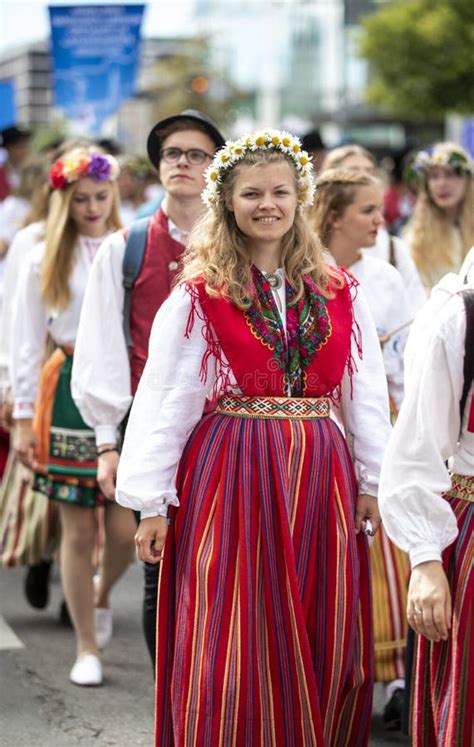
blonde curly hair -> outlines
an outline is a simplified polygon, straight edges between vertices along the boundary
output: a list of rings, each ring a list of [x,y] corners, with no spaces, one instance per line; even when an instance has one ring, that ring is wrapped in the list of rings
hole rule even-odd
[[[182,281],[190,282],[200,279],[204,280],[207,293],[212,296],[224,296],[241,309],[249,308],[252,291],[251,262],[247,246],[247,238],[238,226],[230,206],[236,179],[242,169],[284,163],[289,163],[294,177],[295,189],[298,193],[296,170],[291,159],[283,153],[270,150],[256,150],[249,153],[226,173],[220,192],[220,199],[214,207],[207,210],[192,230],[183,259]],[[344,282],[338,272],[326,264],[323,246],[311,228],[301,208],[297,208],[293,225],[282,239],[281,263],[288,281],[295,291],[297,301],[304,293],[303,276],[310,276],[327,297],[332,297],[332,289],[342,286]]]

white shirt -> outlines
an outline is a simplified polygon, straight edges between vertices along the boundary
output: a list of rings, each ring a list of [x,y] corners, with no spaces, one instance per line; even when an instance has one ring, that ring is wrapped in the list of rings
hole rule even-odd
[[[449,503],[442,498],[442,494],[450,489],[451,481],[445,463],[448,458],[451,471],[464,475],[474,475],[474,434],[467,431],[467,422],[473,390],[469,394],[461,428],[459,405],[463,387],[463,370],[466,324],[463,300],[458,294],[448,296],[445,291],[440,291],[444,296],[444,303],[432,306],[431,326],[424,322],[422,336],[418,327],[413,330],[417,351],[407,371],[405,398],[386,451],[382,469],[379,497],[380,508],[385,528],[392,541],[409,554],[412,567],[429,560],[441,560],[442,551],[453,542],[457,535],[457,523]],[[473,277],[468,287],[474,287]]]
[[[406,290],[409,304],[413,315],[421,308],[426,301],[428,297],[427,293],[412,257],[408,244],[400,238],[395,236],[390,237],[389,233],[385,228],[379,228],[377,235],[376,244],[363,250],[365,255],[373,258],[377,258],[389,263],[390,259],[390,238],[394,243],[394,252],[396,267],[402,277]]]
[[[0,400],[5,401],[9,396],[10,387],[9,370],[9,361],[12,335],[11,334],[12,318],[15,295],[17,290],[20,274],[28,254],[42,238],[44,231],[44,221],[31,224],[18,231],[9,248],[5,263],[4,292],[0,318]]]
[[[132,406],[117,476],[117,500],[121,505],[141,511],[142,518],[166,514],[168,505],[179,505],[175,484],[175,473],[187,439],[202,415],[206,397],[210,400],[216,375],[216,360],[211,356],[205,382],[200,379],[201,362],[207,346],[203,333],[202,311],[197,303],[193,329],[187,339],[185,332],[191,308],[190,296],[183,286],[178,286],[157,312],[150,339],[149,357]],[[354,303],[354,315],[362,333],[363,355],[360,361],[353,341],[352,353],[357,366],[351,381],[346,370],[343,381],[341,405],[339,411],[354,459],[356,475],[361,493],[377,494],[379,471],[385,445],[390,429],[386,383],[379,343],[367,304],[359,287]],[[240,393],[235,378],[231,375],[230,391]]]
[[[76,342],[71,385],[72,396],[84,420],[95,432],[97,445],[115,442],[118,427],[128,412],[132,399],[129,355],[123,331],[123,317],[124,295],[122,268],[126,244],[123,234],[120,230],[107,237],[98,252],[91,271],[84,299]],[[187,235],[168,218],[168,232],[173,239],[183,244]]]
[[[373,317],[379,337],[391,335],[383,346],[383,359],[388,382],[389,391],[398,409],[403,399],[403,385],[404,375],[403,354],[410,327],[406,325],[412,321],[412,313],[404,283],[398,270],[383,260],[365,255],[359,260],[350,266],[349,270],[359,282],[363,290]]]
[[[20,228],[22,222],[25,218],[30,208],[30,204],[28,200],[14,195],[8,195],[0,204],[0,238],[10,244],[16,233]]]
[[[40,295],[40,272],[45,249],[44,241],[37,245],[31,250],[25,259],[14,304],[12,327],[12,339],[16,341],[11,351],[11,377],[14,408],[13,417],[19,419],[32,417],[37,393],[40,371],[44,358],[47,336],[50,336],[56,345],[74,347],[75,343],[81,308],[87,281],[94,256],[103,240],[80,236],[74,248],[75,260],[69,281],[71,297],[68,307],[63,310],[56,310],[45,307]]]

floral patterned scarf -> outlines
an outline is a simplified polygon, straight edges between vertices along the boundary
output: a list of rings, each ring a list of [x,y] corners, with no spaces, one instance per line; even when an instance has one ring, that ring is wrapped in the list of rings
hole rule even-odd
[[[252,265],[252,275],[256,293],[251,299],[251,305],[245,313],[246,321],[255,337],[273,352],[273,356],[278,368],[284,371],[287,392],[291,396],[299,397],[304,396],[306,371],[316,354],[327,341],[331,333],[331,323],[327,308],[327,300],[321,293],[312,279],[308,277],[304,278],[304,295],[299,301],[295,301],[295,292],[289,283],[285,280],[286,300],[286,333],[270,284],[265,275]]]

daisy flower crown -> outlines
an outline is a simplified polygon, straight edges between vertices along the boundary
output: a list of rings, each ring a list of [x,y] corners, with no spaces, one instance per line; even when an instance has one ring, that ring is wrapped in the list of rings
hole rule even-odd
[[[296,137],[287,132],[274,129],[263,129],[246,135],[236,141],[227,141],[225,145],[217,151],[211,164],[205,172],[206,187],[202,194],[202,198],[207,207],[212,207],[219,202],[222,183],[226,173],[230,170],[249,153],[258,150],[271,150],[282,153],[291,158],[296,170],[299,199],[299,204],[303,207],[307,207],[312,204],[315,191],[315,183],[311,159],[307,152],[302,149],[300,140]]]
[[[452,168],[458,171],[471,174],[474,173],[473,163],[464,151],[453,147],[449,148],[444,147],[440,148],[434,147],[419,151],[412,165],[412,170],[416,176],[423,177],[428,169],[438,166]]]
[[[64,189],[70,184],[78,180],[83,177],[89,177],[97,181],[102,181],[115,180],[121,171],[117,160],[112,156],[93,152],[86,155],[82,155],[64,159],[60,159],[54,162],[50,169],[49,176],[49,185],[54,189]]]

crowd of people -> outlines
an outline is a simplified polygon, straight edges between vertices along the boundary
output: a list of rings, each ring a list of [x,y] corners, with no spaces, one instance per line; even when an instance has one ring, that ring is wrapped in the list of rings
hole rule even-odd
[[[471,745],[474,704],[474,648],[472,644],[474,455],[474,261],[473,160],[459,145],[443,142],[413,154],[408,173],[410,197],[397,212],[374,155],[359,145],[345,145],[324,153],[317,132],[300,139],[285,131],[264,128],[229,141],[202,112],[187,110],[156,122],[146,144],[149,161],[116,151],[108,142],[66,141],[35,157],[28,155],[29,132],[13,126],[1,134],[8,161],[0,169],[0,246],[1,564],[26,564],[25,594],[32,607],[46,608],[51,566],[59,564],[64,598],[60,615],[72,624],[77,646],[69,680],[80,687],[103,684],[100,652],[114,635],[110,593],[136,554],[144,566],[143,629],[156,679],[156,745],[294,745],[348,747],[368,744],[374,680],[384,684],[386,728],[399,728],[405,707],[414,745]]]

